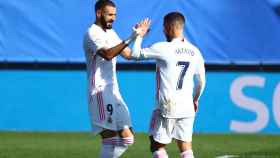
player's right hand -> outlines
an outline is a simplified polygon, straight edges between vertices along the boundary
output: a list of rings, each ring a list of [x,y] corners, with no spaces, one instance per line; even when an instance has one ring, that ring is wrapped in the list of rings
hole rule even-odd
[[[137,32],[138,35],[142,37],[144,37],[149,31],[150,26],[151,22],[152,21],[148,18],[145,18],[145,19],[141,21],[137,24],[135,28]]]

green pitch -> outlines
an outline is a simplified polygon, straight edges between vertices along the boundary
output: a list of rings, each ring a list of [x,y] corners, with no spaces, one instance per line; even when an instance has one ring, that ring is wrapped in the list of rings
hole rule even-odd
[[[40,133],[0,132],[0,158],[97,158],[100,145],[99,146],[100,137],[87,133]],[[196,158],[213,158],[225,155],[234,155],[239,158],[280,158],[280,135],[255,135],[251,134],[247,135],[241,134],[216,135],[200,134],[195,134],[193,138],[193,147]],[[149,150],[149,142],[146,134],[138,133],[136,135],[136,142],[123,156],[123,158],[147,158],[151,157]],[[179,156],[175,143],[168,145],[167,149],[170,158],[178,158]],[[226,157],[223,158],[230,158],[230,156]]]

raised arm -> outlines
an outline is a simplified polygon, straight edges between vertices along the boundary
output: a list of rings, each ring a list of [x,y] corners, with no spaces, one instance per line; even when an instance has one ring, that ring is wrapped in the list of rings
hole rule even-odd
[[[113,47],[108,49],[106,48],[102,48],[97,51],[98,54],[102,57],[107,60],[110,60],[122,52],[124,52],[129,53],[130,51],[130,50],[127,46],[133,41],[134,41],[137,35],[138,35],[136,30],[133,30],[133,31],[130,37],[127,39],[123,41],[117,45]]]
[[[146,35],[149,30],[149,29],[151,22],[148,18],[146,18],[136,25],[135,30],[136,31],[138,36],[137,36],[132,50],[128,48],[127,48],[122,52],[122,56],[126,58],[127,59],[133,59],[137,58],[134,56],[138,54],[133,54],[134,52],[139,53],[139,52],[141,48],[142,38]]]

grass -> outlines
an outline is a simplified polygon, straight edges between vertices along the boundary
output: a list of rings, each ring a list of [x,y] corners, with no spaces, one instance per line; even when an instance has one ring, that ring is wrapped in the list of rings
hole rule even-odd
[[[0,132],[0,158],[97,158],[98,156],[100,145],[100,139],[98,136],[94,136],[88,133],[46,133],[36,132],[32,133],[28,132]],[[240,158],[280,158],[280,135],[267,135],[245,134],[210,134],[195,134],[193,138],[193,147],[196,158],[213,158],[224,155],[236,155]],[[123,155],[123,158],[146,158],[151,157],[149,150],[149,143],[147,135],[142,133],[137,133],[135,138],[136,140],[135,144]],[[170,158],[179,157],[175,142],[167,146],[168,153]]]

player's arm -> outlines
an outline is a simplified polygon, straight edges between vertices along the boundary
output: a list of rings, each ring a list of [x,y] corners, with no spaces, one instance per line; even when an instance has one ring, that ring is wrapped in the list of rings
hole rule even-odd
[[[198,61],[196,72],[194,76],[194,84],[195,82],[194,90],[194,94],[193,101],[195,109],[196,112],[198,107],[198,102],[200,97],[202,94],[204,90],[206,81],[205,78],[205,68],[202,56],[200,54],[199,59],[199,63]]]
[[[124,59],[130,60],[131,58],[131,53],[132,53],[130,48],[128,47],[126,47],[121,53],[122,57],[126,58]]]
[[[84,40],[84,44],[85,50],[89,50],[87,51],[94,53],[92,54],[97,54],[107,60],[110,60],[116,56],[124,50],[125,50],[130,43],[136,38],[137,34],[137,33],[134,29],[131,35],[128,39],[123,41],[120,38],[119,40],[119,44],[113,47],[109,48],[107,44],[106,39],[104,36],[104,34],[97,29],[90,29],[87,33]]]
[[[108,49],[101,49],[99,52],[100,55],[107,60],[109,60],[121,53],[121,54],[124,58],[128,59],[128,60],[132,58],[131,53],[132,55],[131,49],[128,47],[127,47],[131,42],[135,40],[136,36],[138,35],[143,37],[148,31],[150,24],[151,21],[147,18],[138,23],[135,29],[133,29],[133,33],[132,34],[129,38],[118,45],[112,48]]]
[[[205,85],[205,75],[203,74],[196,74],[195,77],[195,81],[194,94],[193,101],[195,113],[198,109],[199,101],[199,99],[204,89]]]
[[[146,48],[143,48],[141,47],[143,38],[141,36],[137,36],[137,37],[133,45],[132,49],[131,58],[137,60],[154,59],[161,59],[162,57],[160,51],[160,45],[159,47],[158,43],[154,44],[150,47]]]
[[[134,30],[130,37],[126,40],[123,41],[117,45],[113,47],[108,49],[109,48],[104,48],[104,47],[98,50],[97,53],[102,57],[107,60],[110,60],[119,54],[123,52],[128,53],[132,52],[130,50],[127,46],[133,41],[134,41],[137,35],[137,32],[135,31]],[[122,55],[124,56],[123,53]]]
[[[141,48],[141,46],[143,38],[149,31],[150,26],[151,22],[148,18],[145,19],[141,21],[141,22],[137,24],[136,29],[137,34],[138,32],[138,36],[136,37],[134,45],[132,50],[128,49],[127,49],[122,52],[122,56],[126,58],[127,59],[140,59],[141,53],[144,49]]]
[[[201,74],[195,74],[194,79],[195,77],[195,82],[194,95],[194,99],[192,100],[197,101],[198,101],[204,89],[205,85],[205,74],[203,73],[199,73]]]

